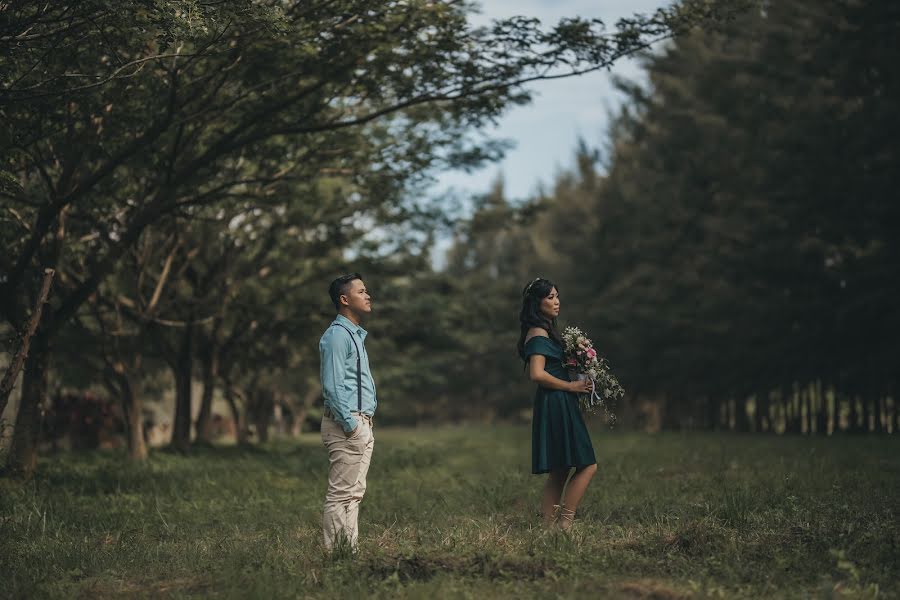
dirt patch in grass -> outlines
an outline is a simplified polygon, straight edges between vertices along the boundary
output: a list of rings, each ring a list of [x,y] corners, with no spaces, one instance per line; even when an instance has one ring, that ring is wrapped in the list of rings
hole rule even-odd
[[[687,523],[680,527],[675,531],[665,536],[662,541],[665,548],[676,551],[687,556],[697,556],[703,554],[712,545],[712,538],[708,526],[704,524],[695,522]]]
[[[197,594],[202,595],[211,588],[211,583],[208,579],[195,577],[182,577],[178,578],[153,581],[129,581],[103,578],[82,582],[82,588],[77,597],[83,599],[147,597],[167,597],[171,595]]]
[[[691,595],[671,588],[662,583],[653,581],[635,581],[620,584],[618,589],[624,597],[651,600],[687,600]]]
[[[427,581],[440,574],[451,574],[496,580],[534,580],[544,578],[550,570],[560,570],[541,559],[519,559],[511,557],[493,557],[480,555],[467,557],[448,557],[415,555],[417,556],[385,557],[373,558],[364,563],[365,569],[373,579],[383,580],[396,576],[401,582],[414,581]]]

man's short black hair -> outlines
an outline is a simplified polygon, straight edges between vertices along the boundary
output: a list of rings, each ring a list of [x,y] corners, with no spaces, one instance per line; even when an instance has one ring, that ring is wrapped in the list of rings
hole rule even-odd
[[[329,294],[336,310],[339,310],[341,306],[340,301],[340,296],[347,294],[350,283],[355,280],[361,280],[362,276],[358,273],[353,273],[341,276],[332,281],[329,287]]]

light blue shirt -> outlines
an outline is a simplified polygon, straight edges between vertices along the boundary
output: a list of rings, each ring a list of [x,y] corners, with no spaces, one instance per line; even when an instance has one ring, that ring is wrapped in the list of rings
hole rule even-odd
[[[330,409],[334,418],[348,434],[357,428],[357,419],[350,412],[361,412],[368,415],[374,415],[377,404],[375,385],[371,373],[368,355],[364,344],[367,334],[366,330],[342,315],[338,315],[322,336],[319,343],[320,359],[320,376],[326,408]],[[362,394],[362,406],[358,408],[357,379],[357,347],[360,353],[360,359]],[[353,340],[348,331],[352,332]]]

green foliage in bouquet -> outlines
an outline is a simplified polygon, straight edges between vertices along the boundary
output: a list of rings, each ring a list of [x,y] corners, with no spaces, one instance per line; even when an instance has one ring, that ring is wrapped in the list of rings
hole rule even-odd
[[[614,406],[616,401],[622,398],[625,392],[618,380],[612,372],[606,359],[600,356],[594,348],[590,339],[577,327],[571,326],[565,329],[562,336],[564,347],[566,367],[578,374],[590,378],[593,383],[593,391],[589,394],[579,394],[579,400],[584,411],[588,413],[595,413],[602,408],[611,424],[615,422]]]

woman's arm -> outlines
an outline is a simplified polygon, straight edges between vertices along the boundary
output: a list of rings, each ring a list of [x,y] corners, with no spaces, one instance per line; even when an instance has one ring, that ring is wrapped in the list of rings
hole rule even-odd
[[[536,354],[529,356],[528,375],[530,380],[545,388],[565,391],[575,393],[589,393],[591,389],[591,384],[590,380],[581,380],[568,382],[553,376],[545,370],[546,359],[543,355]]]

